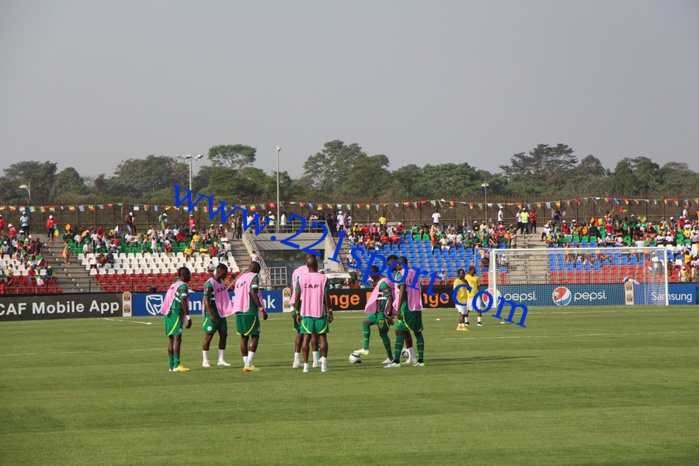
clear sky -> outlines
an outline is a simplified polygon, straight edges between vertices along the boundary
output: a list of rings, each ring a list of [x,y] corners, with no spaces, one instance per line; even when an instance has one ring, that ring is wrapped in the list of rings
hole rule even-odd
[[[275,144],[282,145],[281,169],[299,177],[305,158],[321,150],[325,142],[336,139],[360,144],[369,155],[386,154],[393,169],[408,164],[466,163],[495,172],[515,153],[529,150],[539,143],[570,145],[580,158],[593,153],[610,169],[623,157],[647,156],[659,163],[684,162],[699,172],[699,3],[695,0],[498,1],[330,0],[306,1],[0,0],[0,169],[22,160],[56,161],[60,170],[72,165],[83,175],[112,174],[119,161],[144,156],[206,153],[212,145],[243,143],[258,148],[257,166],[271,172],[276,166]]]

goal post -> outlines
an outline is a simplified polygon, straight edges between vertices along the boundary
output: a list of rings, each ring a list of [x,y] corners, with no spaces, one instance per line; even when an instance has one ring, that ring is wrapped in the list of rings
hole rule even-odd
[[[667,250],[663,247],[601,247],[592,246],[572,248],[505,249],[491,249],[488,270],[483,270],[482,275],[487,274],[488,290],[496,300],[500,297],[529,306],[563,306],[576,305],[581,306],[604,305],[652,305],[665,306],[669,305]]]

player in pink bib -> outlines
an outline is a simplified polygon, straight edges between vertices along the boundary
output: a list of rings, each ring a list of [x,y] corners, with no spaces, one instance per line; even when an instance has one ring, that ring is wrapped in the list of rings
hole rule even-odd
[[[225,264],[219,263],[215,270],[214,276],[209,279],[204,286],[203,311],[203,320],[202,325],[205,335],[202,347],[202,367],[206,368],[210,367],[208,356],[211,341],[217,331],[219,335],[218,366],[230,367],[230,364],[226,362],[224,358],[226,346],[228,325],[226,317],[233,313],[233,306],[228,291],[227,286],[223,281],[228,274],[228,268]]]
[[[252,261],[247,272],[239,276],[235,283],[235,294],[233,304],[233,311],[236,321],[236,332],[242,337],[240,346],[244,364],[243,372],[256,372],[260,370],[253,365],[253,360],[259,342],[260,330],[260,323],[258,314],[262,315],[263,320],[267,320],[268,317],[259,294],[259,273],[261,268],[259,263]]]
[[[296,332],[296,337],[294,345],[294,357],[292,367],[295,368],[301,368],[302,364],[300,359],[302,342],[303,338],[300,332],[300,325],[296,319],[297,315],[296,310],[296,286],[300,277],[309,273],[308,267],[304,265],[295,269],[292,275],[291,286],[291,295],[290,299],[292,308],[293,327]],[[313,367],[318,367],[319,365],[320,352],[318,350],[318,342],[316,338],[314,346],[313,344],[311,348],[313,359]]]
[[[296,296],[295,302],[297,321],[300,326],[300,332],[303,336],[302,349],[304,361],[303,372],[309,372],[308,358],[310,345],[314,339],[318,339],[320,343],[321,356],[320,363],[322,372],[327,372],[327,359],[328,349],[327,334],[329,330],[329,323],[334,321],[327,288],[327,278],[324,274],[318,273],[318,264],[315,256],[309,255],[305,261],[310,272],[299,278],[295,288]]]

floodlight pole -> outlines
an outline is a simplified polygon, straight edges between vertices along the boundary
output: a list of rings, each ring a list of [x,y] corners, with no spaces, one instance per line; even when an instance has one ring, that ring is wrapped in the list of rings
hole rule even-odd
[[[276,232],[279,233],[280,219],[280,180],[279,176],[280,164],[280,156],[281,146],[276,144],[277,161],[276,159],[277,164],[276,171],[276,213],[275,222]]]

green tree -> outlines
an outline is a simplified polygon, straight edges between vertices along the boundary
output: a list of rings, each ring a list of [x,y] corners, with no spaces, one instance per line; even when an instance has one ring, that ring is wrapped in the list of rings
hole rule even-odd
[[[607,195],[610,191],[610,179],[609,171],[605,169],[600,160],[592,155],[588,155],[580,161],[578,165],[570,171],[564,186],[561,191],[562,194],[578,197],[582,197],[588,195]]]
[[[388,169],[390,163],[388,157],[384,155],[375,155],[373,156],[360,156],[354,160],[351,170],[348,171],[346,181],[341,185],[343,186],[342,193],[353,198],[370,199],[378,199],[387,192],[387,185],[390,181],[390,173]]]
[[[163,156],[148,155],[145,159],[129,159],[120,163],[115,172],[115,176],[106,183],[106,191],[112,195],[144,200],[144,196],[163,190],[169,190],[173,183],[184,185],[187,179],[185,173],[189,173],[186,164],[180,163],[171,157]]]
[[[248,202],[267,201],[275,198],[276,194],[276,178],[266,175],[263,170],[252,167],[245,167],[240,170],[236,170],[231,168],[220,168],[213,171],[210,178],[210,183],[205,192],[218,198],[234,204]]]
[[[662,166],[658,172],[660,177],[661,183],[660,191],[665,194],[674,194],[679,193],[696,195],[699,191],[699,174],[689,169],[688,165],[685,163],[669,162]]]
[[[325,143],[323,150],[308,158],[304,164],[304,172],[303,179],[311,189],[323,193],[327,196],[334,196],[342,193],[343,189],[343,184],[350,173],[355,162],[358,158],[367,156],[358,144],[354,143],[347,145],[344,142],[337,140]]]
[[[12,183],[16,184],[15,191],[20,194],[27,194],[18,188],[21,184],[31,185],[31,198],[32,204],[38,204],[47,203],[50,198],[50,193],[56,177],[57,164],[52,162],[22,161],[11,165],[4,170],[6,179],[10,181],[8,188]]]
[[[611,190],[614,195],[628,195],[637,194],[638,192],[639,181],[634,172],[633,167],[628,158],[625,158],[618,162],[612,176]]]
[[[50,194],[50,201],[59,203],[64,202],[76,202],[78,197],[88,193],[88,189],[83,179],[74,167],[69,167],[61,171],[58,175],[57,175]]]
[[[236,144],[234,145],[219,145],[211,147],[208,153],[208,157],[212,162],[215,167],[220,167],[231,168],[236,170],[240,170],[245,167],[250,166],[255,162],[256,156],[256,149],[246,145]]]
[[[546,192],[548,188],[553,188],[554,192],[564,185],[569,171],[575,167],[578,161],[571,148],[564,144],[559,144],[554,147],[544,144],[540,144],[527,153],[522,152],[514,154],[509,165],[500,166],[506,176],[514,183],[512,186],[532,194]],[[526,184],[533,184],[527,189]]]

